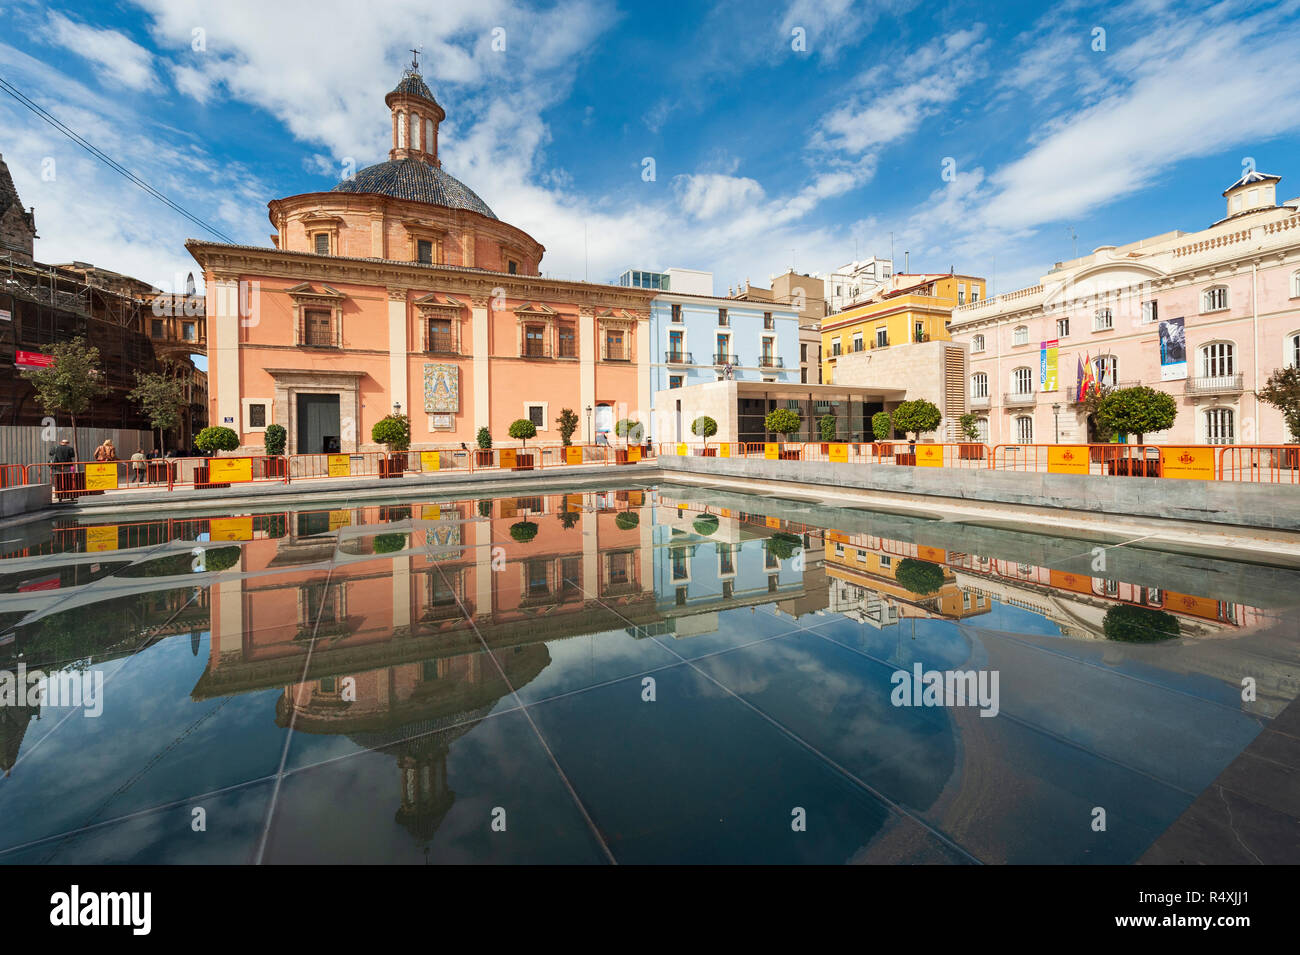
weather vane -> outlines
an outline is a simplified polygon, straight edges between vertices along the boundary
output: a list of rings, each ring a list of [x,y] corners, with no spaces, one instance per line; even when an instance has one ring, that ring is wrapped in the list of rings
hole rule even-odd
[[[413,55],[412,64],[411,68],[413,72],[418,72],[418,58],[419,48],[409,50]]]

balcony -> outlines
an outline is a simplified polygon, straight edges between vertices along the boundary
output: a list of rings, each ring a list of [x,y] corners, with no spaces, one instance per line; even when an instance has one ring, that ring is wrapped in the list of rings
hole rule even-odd
[[[525,342],[522,350],[521,357],[535,359],[543,359],[551,357],[551,351],[547,342],[543,341],[530,341]]]
[[[980,396],[972,396],[968,399],[971,410],[984,409],[990,408],[990,398],[987,394]]]
[[[1185,394],[1193,396],[1235,394],[1243,392],[1243,374],[1229,374],[1216,376],[1190,378],[1186,381]]]
[[[732,354],[721,353],[723,354],[714,354],[712,363],[716,366],[728,365],[729,364],[734,366],[739,364],[739,360],[737,356]]]
[[[605,353],[602,357],[604,361],[621,362],[630,362],[631,358],[630,349],[624,346],[608,344]]]
[[[426,351],[429,354],[434,355],[453,356],[457,354],[454,341],[450,335],[431,335],[428,341]]]
[[[785,368],[784,364],[783,357],[770,355],[761,355],[759,359],[759,366],[763,368]]]
[[[1031,391],[1022,393],[1004,393],[1003,402],[1003,407],[1029,407],[1036,404],[1036,393]]]
[[[694,363],[691,353],[675,350],[669,350],[666,355],[666,363],[674,365],[693,365]]]

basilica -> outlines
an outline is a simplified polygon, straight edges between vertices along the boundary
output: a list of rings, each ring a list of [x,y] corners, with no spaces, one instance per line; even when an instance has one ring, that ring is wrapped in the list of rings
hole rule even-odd
[[[237,430],[243,451],[259,452],[269,423],[286,427],[289,453],[378,450],[370,440],[371,425],[392,412],[410,414],[413,450],[472,444],[480,428],[487,427],[497,447],[510,445],[508,426],[520,417],[534,421],[541,443],[559,442],[556,418],[568,407],[585,423],[575,441],[593,441],[621,418],[650,420],[649,290],[546,278],[539,272],[545,248],[527,232],[500,219],[482,198],[444,169],[439,155],[439,127],[446,115],[413,62],[384,100],[390,114],[391,144],[387,160],[355,171],[329,190],[269,201],[271,248],[190,240],[186,246],[202,268],[207,288],[210,422]]]

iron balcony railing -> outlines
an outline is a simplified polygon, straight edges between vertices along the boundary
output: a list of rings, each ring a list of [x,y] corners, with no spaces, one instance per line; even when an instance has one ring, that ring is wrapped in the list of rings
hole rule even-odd
[[[759,359],[759,366],[765,368],[785,368],[784,364],[783,357],[770,355],[761,355]]]
[[[1243,391],[1243,374],[1228,374],[1224,375],[1190,378],[1186,382],[1185,393],[1191,395],[1206,395],[1239,393]]]
[[[971,396],[969,399],[971,409],[986,409],[990,407],[990,398],[987,394],[980,396]]]
[[[737,356],[733,354],[722,353],[713,355],[713,365],[738,365],[739,361]]]
[[[1003,400],[1003,405],[1007,407],[1018,407],[1031,406],[1036,403],[1036,393],[1032,391],[1027,392],[1023,392],[1004,393]]]
[[[694,364],[693,358],[691,353],[678,350],[671,350],[667,352],[666,360],[668,364],[689,365]]]

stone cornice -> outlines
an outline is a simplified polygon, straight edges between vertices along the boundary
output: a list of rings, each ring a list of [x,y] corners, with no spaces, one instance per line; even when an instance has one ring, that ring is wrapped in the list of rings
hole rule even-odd
[[[496,289],[501,288],[508,298],[560,302],[586,308],[626,308],[640,313],[647,310],[656,293],[651,290],[518,275],[450,266],[433,266],[389,260],[325,256],[265,247],[238,246],[192,239],[185,246],[209,277],[223,276],[233,280],[241,276],[261,278],[281,278],[298,283],[311,281],[384,287],[404,287],[421,292],[434,291],[469,298],[478,307],[485,307]]]

